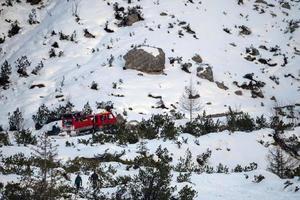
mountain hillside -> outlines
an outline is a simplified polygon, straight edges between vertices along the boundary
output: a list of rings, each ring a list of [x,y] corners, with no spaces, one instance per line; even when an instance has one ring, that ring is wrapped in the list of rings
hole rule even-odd
[[[298,199],[300,195],[299,189],[300,185],[299,176],[289,176],[281,177],[270,172],[268,156],[275,146],[283,149],[284,155],[293,157],[294,165],[289,167],[291,171],[298,168],[299,174],[300,142],[299,121],[300,111],[300,0],[29,0],[0,0],[0,114],[1,135],[7,135],[9,145],[1,145],[2,159],[22,153],[25,158],[30,158],[36,143],[18,143],[15,130],[11,130],[11,120],[22,121],[21,128],[16,131],[27,131],[37,138],[58,122],[61,127],[60,115],[53,120],[43,118],[39,128],[37,125],[37,112],[46,107],[50,111],[70,105],[74,111],[82,111],[87,102],[94,114],[107,105],[113,105],[112,113],[122,115],[125,120],[152,123],[153,115],[165,114],[172,117],[165,119],[176,132],[175,139],[163,135],[164,125],[157,129],[154,137],[131,137],[135,129],[120,128],[129,139],[125,139],[115,135],[95,138],[94,134],[73,137],[67,136],[50,136],[51,144],[57,145],[57,156],[62,164],[61,169],[65,169],[69,162],[79,159],[92,160],[108,154],[115,155],[115,159],[101,161],[103,172],[114,178],[125,175],[133,176],[139,173],[136,161],[141,154],[138,150],[142,144],[146,146],[147,155],[154,155],[154,160],[162,162],[156,151],[159,147],[168,149],[172,159],[169,163],[172,167],[170,185],[178,188],[171,193],[178,196],[179,192],[186,184],[198,192],[194,199]],[[203,132],[192,126],[188,128],[189,112],[183,109],[181,103],[183,94],[188,86],[193,86],[198,95],[201,106],[192,114],[210,118],[217,128]],[[188,157],[190,151],[193,165],[199,165],[199,156],[208,155],[206,169],[191,170],[190,181],[178,182],[176,177],[186,172],[174,169],[181,159]],[[246,118],[253,118],[254,128],[231,128],[227,118],[230,112],[247,114]],[[0,181],[5,185],[13,181],[19,182],[22,176],[22,172],[8,171],[1,168]],[[101,193],[109,195],[116,193],[120,184],[109,182],[106,178]],[[88,175],[93,172],[92,168],[88,168],[83,172],[83,184],[88,185]],[[72,169],[69,173],[69,186],[73,184],[77,171]],[[78,198],[89,199],[86,195],[70,194],[72,199]],[[255,120],[262,116],[266,119],[265,126]],[[279,113],[282,124],[273,116]],[[23,117],[16,118],[16,110],[20,112]],[[127,194],[128,199],[142,199]],[[109,171],[109,165],[116,170],[115,174]],[[259,175],[265,176],[263,180],[256,181]],[[235,170],[238,165],[242,166],[245,170]],[[136,63],[138,70],[130,68]],[[147,62],[152,62],[152,67],[148,68]]]

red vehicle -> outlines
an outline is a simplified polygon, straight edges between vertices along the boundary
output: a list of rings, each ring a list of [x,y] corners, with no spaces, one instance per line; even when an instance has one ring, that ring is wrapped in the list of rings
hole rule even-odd
[[[102,112],[102,113],[87,115],[83,115],[79,113],[65,115],[62,120],[62,124],[63,130],[69,132],[74,131],[77,133],[89,130],[96,130],[102,128],[104,124],[105,125],[115,124],[117,121],[116,117],[110,112]]]

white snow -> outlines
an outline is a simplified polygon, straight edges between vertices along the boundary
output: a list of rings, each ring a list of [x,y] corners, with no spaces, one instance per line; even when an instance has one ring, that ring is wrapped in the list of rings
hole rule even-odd
[[[159,55],[159,50],[157,48],[153,47],[146,46],[142,46],[141,49],[142,49],[148,53],[149,53],[155,57]]]
[[[116,112],[121,113],[125,110],[128,114],[127,120],[139,120],[150,117],[154,113],[169,112],[172,104],[179,108],[178,101],[186,86],[192,78],[201,96],[201,101],[207,114],[226,112],[229,107],[247,112],[252,116],[264,115],[270,118],[273,106],[300,103],[300,56],[295,53],[295,49],[300,50],[300,28],[292,33],[285,33],[289,20],[299,20],[300,3],[288,0],[291,6],[290,10],[282,8],[279,0],[265,0],[275,7],[258,3],[259,10],[254,9],[255,0],[244,0],[244,4],[239,6],[236,0],[193,0],[194,4],[184,0],[134,1],[130,6],[141,5],[144,21],[137,22],[129,27],[117,27],[112,4],[118,2],[121,6],[128,7],[127,1],[119,0],[92,0],[80,1],[78,13],[80,19],[78,24],[71,12],[75,1],[44,0],[44,6],[32,6],[24,1],[11,7],[0,5],[0,39],[5,36],[5,42],[0,45],[0,65],[6,60],[12,65],[11,81],[9,90],[0,90],[0,124],[4,129],[8,129],[8,115],[19,107],[25,119],[24,127],[33,129],[34,125],[32,117],[43,103],[51,109],[70,100],[74,104],[76,110],[81,110],[87,101],[97,113],[95,102],[112,101]],[[193,155],[193,160],[208,148],[212,150],[212,155],[209,161],[210,166],[217,166],[220,162],[232,169],[238,164],[244,166],[255,161],[258,165],[258,170],[247,173],[250,177],[246,180],[243,173],[218,174],[192,174],[192,185],[198,192],[198,199],[214,200],[221,199],[227,200],[250,199],[280,199],[296,200],[300,199],[300,193],[293,192],[294,187],[300,184],[298,179],[291,180],[295,183],[291,188],[283,189],[285,181],[268,172],[266,156],[270,148],[257,142],[261,140],[272,143],[272,138],[268,136],[270,128],[249,133],[241,132],[230,133],[226,131],[219,133],[213,133],[197,138],[185,133],[179,139],[188,138],[188,144],[182,144],[180,150],[174,141],[152,140],[146,142],[150,153],[154,153],[158,146],[167,147],[173,158],[172,164],[176,164],[189,147]],[[123,159],[134,159],[137,155],[137,145],[120,146],[116,144],[88,145],[78,144],[78,139],[88,139],[92,136],[79,137],[53,137],[53,143],[58,144],[58,157],[64,161],[80,156],[89,157],[108,151],[112,153],[126,150]],[[138,76],[138,71],[122,69],[125,63],[123,57],[133,46],[140,46],[155,57],[160,53],[155,47],[162,48],[166,55],[166,68],[163,74]],[[190,59],[197,53],[203,58],[203,62],[212,66],[215,81],[223,82],[230,89],[226,90],[219,89],[215,83],[196,77],[197,64]],[[236,80],[240,85],[247,80],[242,77],[247,73],[255,73],[254,78],[267,84],[262,89],[265,98],[251,98],[250,90],[243,90],[233,84]],[[245,49],[251,46],[258,48],[261,58],[270,59],[279,64],[274,67],[269,67],[256,61],[250,62],[244,59],[246,55]],[[12,139],[13,145],[0,147],[2,154],[6,157],[21,152],[30,157],[31,146],[17,146]],[[31,64],[27,71],[30,77],[24,78],[18,76],[15,61],[26,54]],[[182,57],[182,63],[192,62],[191,73],[182,72],[180,64],[169,64],[169,57]],[[149,98],[149,94],[161,95],[166,106],[170,108],[168,111],[151,108],[157,103],[157,99]],[[21,28],[20,33],[10,38],[6,36],[11,24],[8,21],[18,21]],[[54,48],[56,54],[63,52],[63,57],[49,58],[49,51],[53,42],[58,42],[60,48]],[[32,8],[36,8],[38,24],[29,25],[27,21]],[[76,31],[75,42],[59,40],[59,31],[70,36]],[[0,174],[0,182],[17,181],[18,176]],[[243,24],[251,29],[252,34],[247,36],[239,35],[239,28]],[[45,66],[37,76],[30,73],[41,60]],[[125,166],[114,163],[120,174],[133,174],[137,171],[125,171]],[[252,182],[253,175],[262,174],[267,178],[258,184]],[[269,49],[278,45],[281,53],[274,53],[258,47],[263,44]],[[196,33],[195,37],[182,28],[188,25]],[[84,28],[97,37],[93,38],[84,37]],[[104,28],[107,21],[114,33],[107,33]],[[99,90],[89,89],[93,80],[98,84]],[[33,131],[37,135],[51,128],[51,124],[39,131]],[[43,88],[28,89],[34,84],[45,84]],[[270,76],[278,76],[280,85],[270,80]],[[295,134],[299,137],[300,129],[296,129],[285,134]],[[73,142],[76,147],[65,147],[65,141]],[[282,68],[284,53],[288,59],[288,64]],[[242,90],[242,96],[235,95],[235,90]],[[112,55],[114,59],[111,68],[108,63]],[[223,28],[228,28],[232,34],[224,33]],[[112,89],[113,83],[117,83],[117,89]],[[173,185],[184,186],[173,181]],[[179,30],[185,35],[180,38]],[[160,16],[163,11],[168,16]],[[295,77],[286,77],[289,73]],[[125,97],[116,97],[117,93]],[[199,147],[194,141],[199,140]],[[277,101],[271,100],[274,95]],[[63,98],[55,98],[59,94]],[[54,30],[56,35],[50,35]],[[185,25],[178,25],[184,21]],[[260,14],[262,8],[264,12]]]

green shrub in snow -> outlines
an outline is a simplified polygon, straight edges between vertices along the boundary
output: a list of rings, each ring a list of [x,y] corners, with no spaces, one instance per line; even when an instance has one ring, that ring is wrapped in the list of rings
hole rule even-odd
[[[32,135],[31,131],[28,129],[24,129],[20,131],[17,131],[14,133],[15,139],[17,143],[18,144],[22,144],[26,145],[29,144],[33,145],[37,143],[36,137]]]
[[[192,189],[192,187],[190,187],[187,185],[186,185],[178,192],[179,196],[179,200],[193,200],[197,195],[197,194],[196,190]]]
[[[2,145],[6,146],[10,144],[8,134],[7,132],[0,132],[0,148]]]

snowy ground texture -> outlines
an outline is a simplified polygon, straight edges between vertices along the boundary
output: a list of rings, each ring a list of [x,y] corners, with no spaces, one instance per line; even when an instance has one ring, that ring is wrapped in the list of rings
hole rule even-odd
[[[149,117],[153,113],[161,113],[166,111],[152,108],[157,103],[157,99],[149,98],[149,94],[160,95],[167,106],[177,105],[186,85],[192,78],[200,92],[203,108],[209,115],[227,111],[229,106],[248,112],[252,117],[264,114],[268,117],[272,115],[272,106],[300,104],[300,28],[290,31],[289,24],[300,21],[300,2],[295,0],[268,0],[264,1],[244,0],[244,4],[238,5],[236,0],[133,0],[130,5],[124,0],[43,0],[40,4],[32,6],[24,0],[19,3],[14,2],[12,7],[4,5],[5,0],[0,0],[0,38],[6,38],[0,45],[0,66],[6,59],[12,67],[11,82],[7,90],[0,89],[0,124],[5,130],[8,126],[8,115],[19,107],[24,115],[26,128],[32,129],[34,124],[32,117],[43,102],[51,109],[70,100],[75,105],[75,109],[80,110],[87,101],[96,110],[95,101],[113,101],[116,112],[128,111],[128,120],[138,120]],[[266,156],[269,149],[260,144],[258,140],[269,141],[268,134],[271,130],[266,129],[250,133],[237,132],[233,134],[226,132],[210,134],[196,139],[200,140],[200,146],[194,144],[195,138],[187,134],[182,136],[190,139],[179,150],[174,142],[156,140],[148,141],[147,146],[152,154],[160,144],[168,148],[173,155],[174,163],[183,155],[188,147],[195,156],[210,148],[213,152],[210,161],[212,166],[222,163],[233,169],[237,164],[246,165],[252,162],[258,163],[258,170],[247,173],[250,179],[245,179],[244,173],[192,175],[193,188],[198,191],[198,199],[300,199],[300,193],[293,192],[295,186],[300,184],[299,180],[292,180],[294,186],[283,189],[285,181],[266,171],[267,165]],[[163,75],[142,74],[133,70],[123,70],[125,62],[123,56],[135,45],[144,45],[162,48],[166,55],[166,67]],[[121,147],[114,144],[87,146],[77,143],[77,138],[56,138],[54,142],[59,144],[59,157],[65,160],[79,156],[91,157],[108,149],[112,152],[126,150],[125,157],[132,158],[136,156],[136,145]],[[144,20],[127,27],[117,27],[112,5],[116,2],[125,7],[141,5]],[[252,98],[250,91],[238,88],[233,82],[237,81],[239,85],[248,80],[242,77],[248,73],[254,73],[255,79],[266,83],[262,90],[264,98]],[[198,64],[191,59],[195,54],[199,54],[205,63],[212,67],[215,83],[196,76]],[[15,64],[16,60],[26,55],[31,63],[27,70],[29,77],[19,77]],[[270,59],[268,63],[278,63],[272,67],[257,61],[252,62],[245,59],[249,46],[259,50],[258,58]],[[30,155],[30,148],[19,146],[0,147],[3,155],[7,156],[20,152]],[[189,73],[182,71],[179,63],[169,64],[169,57],[182,57],[182,63],[193,63]],[[8,38],[8,30],[16,19],[21,27],[19,34]],[[30,25],[27,19],[33,8],[36,10],[38,24]],[[49,52],[54,42],[58,43],[59,47],[55,49],[57,56],[61,50],[62,56],[49,58]],[[59,40],[59,32],[71,36],[76,31],[75,41]],[[252,182],[253,175],[263,174],[267,179],[258,184]],[[44,66],[37,76],[30,73],[42,60]],[[240,34],[240,28],[243,24],[251,29],[251,35]],[[16,176],[0,176],[1,182],[16,180]],[[218,88],[215,81],[222,82],[230,89],[226,90]],[[65,148],[66,140],[73,141],[76,147]],[[95,38],[84,37],[84,28],[93,34]],[[98,84],[99,90],[90,89],[93,80]],[[195,33],[190,35],[183,27],[188,25]],[[74,14],[76,6],[80,20],[76,21]],[[109,33],[104,30],[106,25],[115,32]],[[289,3],[290,8],[282,7],[284,1]],[[38,84],[45,84],[42,88],[30,87]],[[242,90],[242,95],[236,95],[236,90]],[[269,78],[275,76],[279,84]],[[114,82],[118,84],[116,90],[112,88]],[[292,132],[299,136],[299,128]],[[271,53],[271,48],[277,46],[276,51]],[[112,55],[114,59],[110,66],[109,61]],[[120,166],[120,174],[124,167]]]

